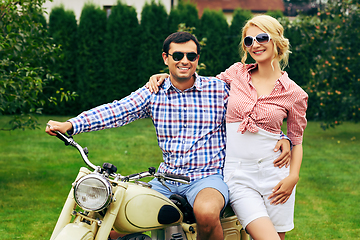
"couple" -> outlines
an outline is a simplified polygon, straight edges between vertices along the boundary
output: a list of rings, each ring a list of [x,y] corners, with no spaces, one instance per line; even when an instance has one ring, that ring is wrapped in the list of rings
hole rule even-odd
[[[165,64],[169,67],[170,75],[161,86],[158,93],[153,93],[146,87],[141,88],[121,100],[99,106],[65,122],[48,121],[52,128],[47,127],[46,132],[53,136],[55,130],[72,134],[121,126],[141,118],[151,117],[157,134],[158,143],[163,153],[163,160],[158,171],[190,176],[191,185],[168,183],[171,193],[157,181],[150,181],[154,189],[169,197],[174,192],[186,197],[193,208],[198,228],[198,239],[223,239],[223,233],[220,222],[220,213],[229,200],[240,221],[254,239],[284,239],[286,231],[293,229],[294,191],[298,178],[302,156],[301,140],[306,123],[305,115],[307,95],[280,70],[279,61],[288,54],[288,42],[282,35],[282,27],[276,20],[266,16],[260,16],[250,20],[244,29],[242,46],[258,63],[254,65],[247,65],[236,63],[216,78],[198,76],[195,72],[199,60],[200,44],[193,35],[183,32],[172,33],[164,42],[162,56]],[[289,149],[287,140],[279,140],[283,137],[280,127],[284,118],[288,119],[288,135],[295,146],[293,147],[290,168],[280,168],[287,163]],[[250,174],[262,175],[261,179]],[[278,149],[283,149],[281,156]],[[226,182],[223,179],[223,168]]]

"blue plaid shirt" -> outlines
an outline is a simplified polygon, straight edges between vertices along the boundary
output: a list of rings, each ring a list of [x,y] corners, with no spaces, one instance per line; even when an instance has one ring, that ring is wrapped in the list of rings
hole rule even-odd
[[[73,126],[73,134],[123,126],[137,119],[151,117],[156,130],[158,143],[163,153],[163,161],[160,165],[158,171],[188,176],[193,181],[214,174],[222,174],[225,155],[226,136],[225,125],[225,115],[229,92],[229,86],[221,80],[211,77],[203,77],[195,74],[196,78],[194,86],[184,91],[180,91],[172,85],[169,78],[165,80],[157,94],[152,93],[144,86],[121,100],[99,106],[83,113],[76,117],[69,120]]]

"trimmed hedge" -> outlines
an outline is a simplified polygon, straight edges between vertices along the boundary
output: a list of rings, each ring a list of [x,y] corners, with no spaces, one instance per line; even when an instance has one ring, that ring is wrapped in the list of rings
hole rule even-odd
[[[135,10],[119,3],[112,9],[112,13],[107,20],[104,11],[92,5],[86,5],[83,10],[78,29],[78,52],[76,60],[77,71],[76,75],[77,83],[70,89],[76,89],[79,95],[78,102],[78,112],[108,101],[121,98],[145,83],[151,74],[161,72],[165,67],[161,58],[161,45],[167,35],[179,29],[179,24],[183,23],[192,30],[199,40],[205,39],[205,44],[202,48],[200,62],[205,64],[206,68],[199,71],[201,75],[215,76],[235,62],[240,61],[239,46],[241,29],[247,19],[252,17],[251,12],[238,9],[234,12],[234,19],[229,27],[222,11],[205,10],[201,19],[197,18],[198,13],[194,4],[182,1],[167,15],[163,6],[152,1],[143,8],[140,25],[137,20]],[[267,13],[278,18],[285,28],[285,35],[290,41],[292,53],[289,60],[289,66],[285,69],[291,78],[309,94],[309,106],[307,114],[307,119],[322,121],[324,128],[334,126],[344,121],[359,121],[360,115],[360,74],[359,70],[360,18],[359,5],[358,1],[345,1],[335,0],[328,4],[328,9],[313,16],[300,16],[291,22],[276,11]],[[65,39],[60,38],[58,43],[66,47]],[[70,67],[59,66],[59,73],[63,69]],[[71,53],[64,52],[64,56]]]

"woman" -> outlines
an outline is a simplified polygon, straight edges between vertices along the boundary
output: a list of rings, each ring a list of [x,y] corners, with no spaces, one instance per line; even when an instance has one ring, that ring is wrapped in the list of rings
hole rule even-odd
[[[283,35],[283,28],[277,20],[269,16],[261,15],[250,19],[243,28],[241,45],[243,52],[242,61],[234,64],[216,77],[230,84],[230,94],[226,118],[227,139],[226,156],[224,171],[224,180],[228,184],[230,193],[230,203],[233,209],[242,225],[255,240],[285,239],[285,233],[294,228],[293,219],[295,196],[295,187],[299,179],[299,173],[303,155],[302,144],[303,133],[307,123],[305,119],[308,95],[280,69],[286,66],[289,53],[289,42]],[[273,162],[281,153],[272,151],[280,136],[282,123],[285,118],[287,119],[287,134],[294,145],[291,154],[290,169],[275,167]],[[248,53],[257,62],[254,64],[245,64]]]
[[[247,22],[243,29],[241,45],[244,52],[241,63],[236,63],[217,77],[229,83],[231,87],[227,115],[227,148],[224,172],[224,178],[229,187],[230,195],[230,202],[241,223],[254,239],[285,239],[285,233],[294,228],[293,219],[295,196],[295,186],[298,182],[300,168],[302,160],[302,143],[303,133],[307,123],[306,118],[307,94],[288,77],[287,73],[281,70],[281,66],[286,66],[289,53],[289,42],[283,35],[283,28],[277,20],[269,16],[261,15],[253,18]],[[294,145],[290,165],[290,169],[274,167],[272,163],[279,153],[274,153],[272,150],[278,139],[283,121],[286,117],[287,121],[287,134]],[[257,63],[245,65],[248,53]],[[239,152],[239,146],[243,146]]]

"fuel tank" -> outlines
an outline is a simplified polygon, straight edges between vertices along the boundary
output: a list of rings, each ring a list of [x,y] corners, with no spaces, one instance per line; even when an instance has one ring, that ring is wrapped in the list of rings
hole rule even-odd
[[[134,183],[129,183],[123,200],[114,224],[114,229],[121,233],[143,232],[161,228],[182,222],[183,216],[178,207],[168,198],[156,191],[150,188],[138,185]]]

